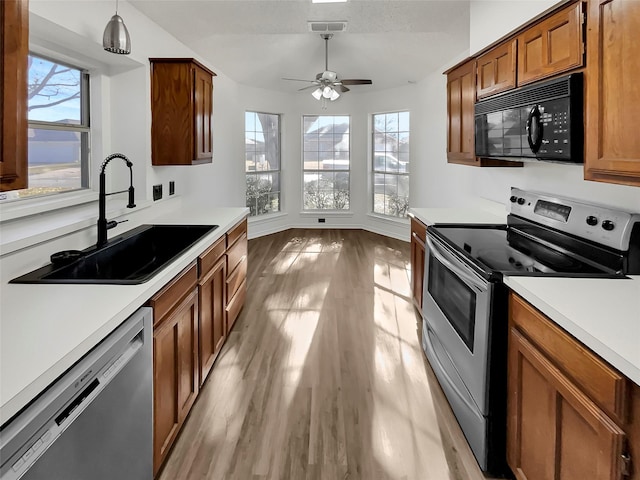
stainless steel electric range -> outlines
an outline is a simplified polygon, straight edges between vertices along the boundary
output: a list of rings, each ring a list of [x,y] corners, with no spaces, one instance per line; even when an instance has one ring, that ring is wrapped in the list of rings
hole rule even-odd
[[[506,380],[507,288],[502,282],[503,275],[624,278],[626,274],[640,274],[640,215],[560,197],[512,188],[510,200],[511,206],[506,225],[440,225],[428,227],[423,302],[423,348],[478,462],[483,471],[498,474],[507,471],[505,458],[506,420]]]

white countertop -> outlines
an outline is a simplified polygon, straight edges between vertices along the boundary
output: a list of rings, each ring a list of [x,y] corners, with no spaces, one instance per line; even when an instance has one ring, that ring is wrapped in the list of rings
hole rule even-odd
[[[426,225],[430,225],[450,223],[483,224],[505,224],[507,215],[506,209],[503,213],[496,209],[489,210],[478,208],[411,208],[409,213]]]
[[[2,284],[0,294],[0,424],[3,424],[112,331],[232,226],[248,214],[248,208],[205,208],[198,210],[177,211],[154,218],[145,223],[183,224],[218,224],[218,228],[204,237],[152,279],[140,285],[66,285]]]
[[[569,278],[512,276],[504,278],[505,284],[509,287],[637,384],[640,385],[640,275],[627,279]]]

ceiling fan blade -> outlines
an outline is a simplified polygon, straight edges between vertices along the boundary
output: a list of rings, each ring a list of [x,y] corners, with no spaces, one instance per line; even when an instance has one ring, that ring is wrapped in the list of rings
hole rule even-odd
[[[370,85],[372,84],[372,80],[368,79],[341,79],[340,82],[344,85]]]
[[[298,90],[298,91],[302,91],[313,88],[317,88],[319,87],[319,83],[315,83],[312,85],[306,86],[299,89]]]
[[[282,80],[297,81],[311,83],[317,83],[316,80],[306,80],[300,79],[288,78],[284,78],[283,76]]]
[[[350,91],[350,89],[343,85],[336,85],[341,89],[339,90],[343,93]]]

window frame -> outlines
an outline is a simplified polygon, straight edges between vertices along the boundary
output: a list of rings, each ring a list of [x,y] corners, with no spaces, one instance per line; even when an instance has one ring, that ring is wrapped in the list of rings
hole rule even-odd
[[[251,214],[251,207],[247,203],[247,190],[245,189],[245,205],[250,209],[249,218],[251,219],[260,218],[271,215],[277,215],[282,213],[282,196],[283,196],[282,181],[282,114],[255,110],[245,110],[245,126],[244,130],[245,134],[245,170],[245,188],[247,184],[246,182],[249,176],[253,176],[258,177],[265,174],[277,174],[279,187],[278,194],[278,210],[261,213]],[[277,143],[278,169],[262,170],[248,171],[246,164],[246,156],[247,152],[246,147],[246,137],[247,133],[246,124],[246,113],[251,113],[256,115],[256,122],[258,114],[272,115],[278,118],[277,133]]]
[[[352,210],[351,185],[352,161],[352,115],[348,114],[303,114],[301,118],[301,161],[302,165],[301,211],[302,214],[327,213],[350,214]],[[348,169],[336,169],[334,163],[334,168],[330,169],[309,169],[305,168],[305,118],[314,117],[318,118],[323,117],[346,117],[348,120],[348,130],[349,134],[348,143]],[[348,178],[347,184],[348,200],[348,208],[339,209],[335,208],[328,209],[310,208],[305,208],[305,182],[304,178],[306,173],[312,173],[320,175],[322,173],[346,173]],[[331,151],[335,155],[335,149]],[[320,163],[320,159],[318,159],[318,164]],[[333,190],[335,193],[335,185]]]
[[[411,141],[411,112],[407,109],[402,110],[397,110],[372,113],[370,116],[370,149],[369,172],[370,178],[369,185],[370,191],[369,202],[369,206],[371,214],[381,216],[387,219],[392,219],[403,220],[408,218],[409,209],[410,191],[411,163],[410,159]],[[376,154],[382,153],[376,150],[376,137],[375,120],[377,116],[392,114],[400,114],[406,112],[409,116],[409,123],[407,132],[409,135],[408,149],[409,147],[407,166],[407,171],[402,173],[384,170],[376,170],[375,165]],[[391,175],[398,177],[406,177],[408,193],[407,196],[407,204],[404,215],[400,215],[376,211],[375,206],[376,184],[375,185],[376,174]],[[405,132],[399,129],[399,125],[397,133]],[[389,153],[385,150],[382,154],[386,155]],[[401,159],[396,158],[400,165]],[[388,132],[385,127],[384,135]]]
[[[20,204],[27,202],[51,201],[62,196],[78,196],[91,191],[91,139],[92,135],[91,126],[91,75],[88,69],[63,59],[57,58],[53,55],[43,54],[29,47],[28,56],[40,59],[73,69],[80,73],[80,123],[76,124],[38,120],[30,120],[27,114],[27,129],[48,130],[60,132],[80,133],[80,187],[54,192],[21,196],[20,192],[28,191],[31,187],[7,192],[1,199],[3,205]],[[27,169],[27,178],[29,178],[29,163]],[[27,143],[27,152],[30,147]]]

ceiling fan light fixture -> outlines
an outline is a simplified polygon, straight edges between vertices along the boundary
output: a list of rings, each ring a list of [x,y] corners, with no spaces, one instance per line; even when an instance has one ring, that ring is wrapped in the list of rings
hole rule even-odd
[[[337,90],[333,89],[332,90],[332,94],[331,92],[330,100],[333,101],[337,100],[340,96],[340,94]]]
[[[329,86],[325,86],[322,92],[322,96],[325,98],[329,99],[332,96],[333,88]]]
[[[317,100],[319,100],[322,98],[323,92],[322,88],[319,87],[312,92],[312,96]]]

